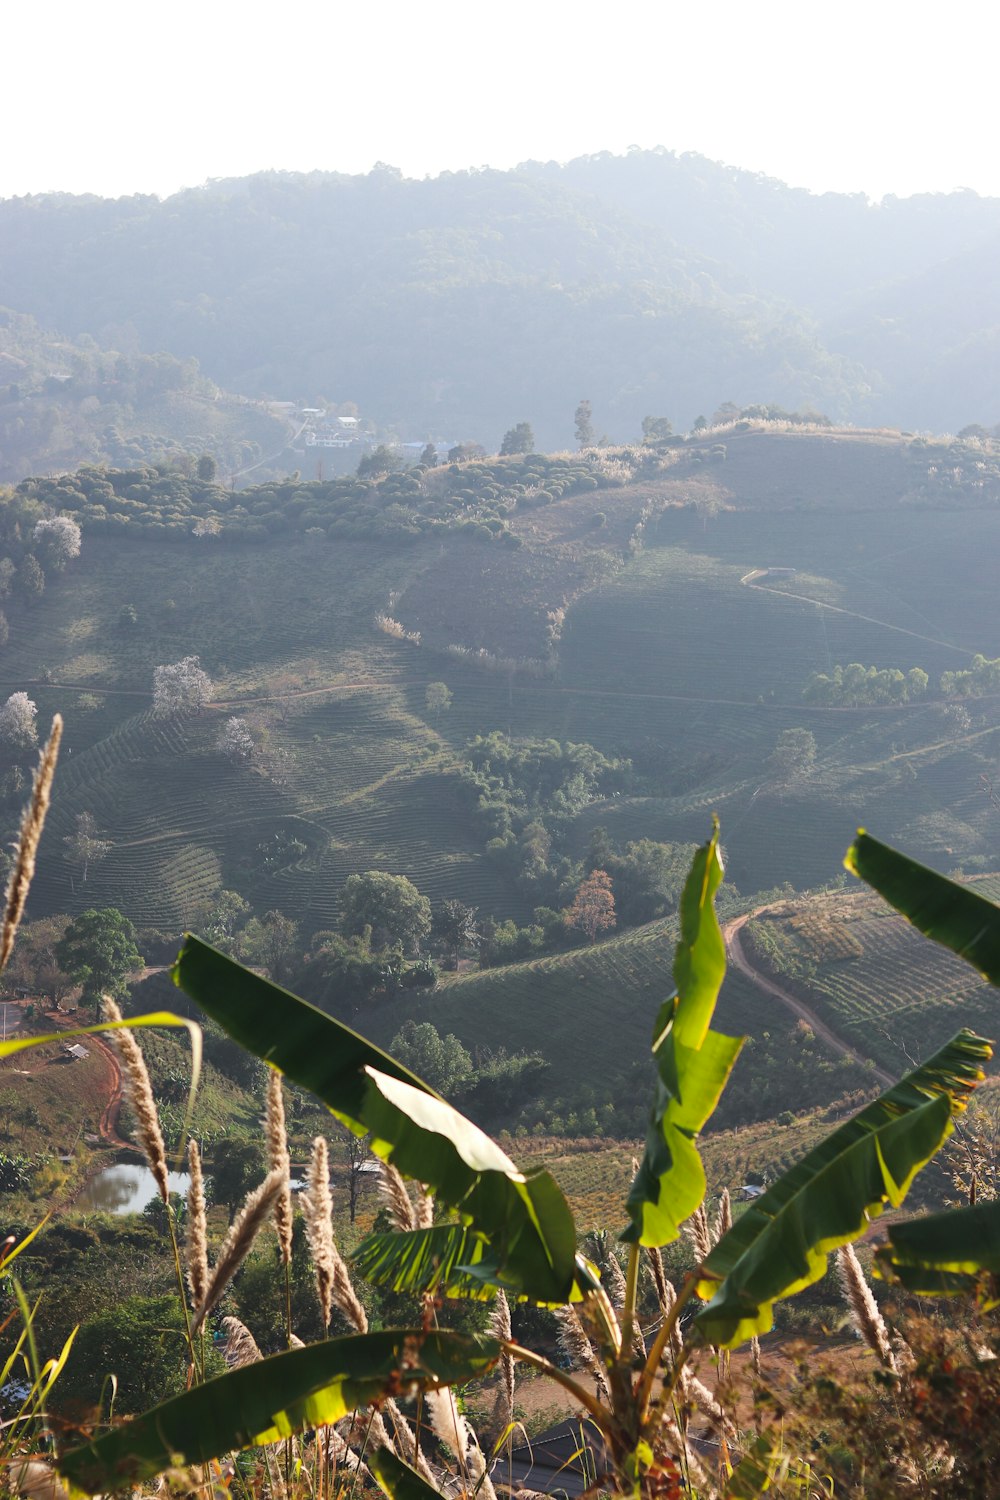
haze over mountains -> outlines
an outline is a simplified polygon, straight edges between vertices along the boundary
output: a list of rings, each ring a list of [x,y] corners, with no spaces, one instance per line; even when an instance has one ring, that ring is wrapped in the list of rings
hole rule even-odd
[[[197,360],[203,376],[234,393],[314,404],[354,402],[379,428],[407,440],[444,436],[496,446],[507,425],[530,419],[540,448],[564,447],[571,441],[573,410],[582,395],[592,400],[596,429],[617,441],[635,440],[645,414],[667,415],[680,428],[726,401],[817,409],[840,421],[948,431],[1000,420],[1000,201],[966,192],[870,202],[861,195],[814,194],[695,156],[659,150],[461,173],[415,182],[384,166],[364,175],[269,173],[211,184],[166,199],[35,196],[0,202],[0,304],[68,340],[95,339],[99,349]],[[102,428],[84,456],[102,456]],[[20,473],[31,457],[21,434]],[[9,352],[9,331],[0,327],[0,351]]]

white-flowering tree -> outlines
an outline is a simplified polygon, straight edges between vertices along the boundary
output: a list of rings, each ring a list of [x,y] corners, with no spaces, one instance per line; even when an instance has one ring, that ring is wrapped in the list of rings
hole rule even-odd
[[[81,531],[79,525],[68,516],[57,516],[39,521],[33,529],[33,539],[47,564],[58,571],[64,568],[68,562],[79,555],[81,550]]]
[[[112,849],[112,843],[100,837],[96,821],[91,813],[86,811],[76,815],[74,832],[63,839],[70,859],[81,868],[82,882],[86,883],[90,865],[99,862],[105,858]]]
[[[216,748],[234,765],[246,765],[253,757],[255,746],[252,734],[246,719],[234,716],[228,719],[220,732],[216,742]]]
[[[36,719],[37,707],[24,691],[12,693],[0,709],[0,741],[16,749],[28,749],[37,743]]]
[[[213,689],[211,680],[201,667],[199,657],[191,655],[176,663],[159,666],[154,669],[153,690],[153,714],[159,718],[169,718],[191,713],[197,713],[210,701]]]

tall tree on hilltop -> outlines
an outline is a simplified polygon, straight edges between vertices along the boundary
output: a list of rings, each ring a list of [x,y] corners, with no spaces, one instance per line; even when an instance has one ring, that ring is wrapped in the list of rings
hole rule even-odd
[[[576,440],[579,447],[583,449],[593,445],[595,433],[592,421],[592,408],[591,401],[585,398],[581,400],[574,414]]]
[[[505,433],[499,452],[500,456],[507,456],[523,454],[529,454],[535,451],[535,440],[532,426],[527,422],[521,422]]]

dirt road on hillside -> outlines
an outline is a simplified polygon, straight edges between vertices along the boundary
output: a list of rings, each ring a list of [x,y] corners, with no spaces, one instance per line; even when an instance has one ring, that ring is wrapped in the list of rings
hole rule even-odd
[[[754,967],[744,951],[739,934],[750,918],[768,910],[763,906],[756,911],[736,918],[723,925],[723,933],[727,954],[733,965],[757,986],[778,1000],[798,1018],[806,1022],[812,1031],[838,1053],[866,1067],[870,1060],[835,1033],[811,1008]],[[880,1084],[892,1086],[896,1081],[888,1072],[876,1066],[873,1071]]]

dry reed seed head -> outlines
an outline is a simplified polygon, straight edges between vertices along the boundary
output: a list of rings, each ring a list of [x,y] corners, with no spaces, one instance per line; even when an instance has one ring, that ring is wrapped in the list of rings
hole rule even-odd
[[[55,714],[49,738],[43,750],[33,783],[32,795],[23,817],[12,872],[6,889],[3,922],[0,931],[0,972],[6,966],[12,952],[17,931],[23,914],[34,873],[38,847],[51,799],[51,791],[63,727],[62,716]]]
[[[431,1427],[435,1435],[459,1461],[464,1461],[473,1443],[471,1431],[464,1417],[458,1411],[454,1396],[449,1386],[425,1391],[424,1404],[429,1414]]]
[[[248,1328],[235,1316],[226,1316],[220,1321],[225,1340],[222,1349],[223,1358],[230,1368],[239,1368],[259,1361],[263,1356]]]
[[[751,1338],[750,1345],[750,1365],[755,1377],[759,1380],[763,1378],[762,1374],[761,1353],[759,1340],[756,1335]]]
[[[699,1265],[703,1263],[710,1253],[712,1246],[707,1217],[703,1205],[700,1205],[682,1227],[685,1235],[694,1250]]]
[[[433,1227],[434,1205],[434,1199],[433,1194],[422,1188],[417,1196],[415,1211],[416,1226],[421,1229]]]
[[[169,1186],[167,1157],[150,1079],[141,1050],[129,1028],[119,1028],[110,1033],[110,1039],[122,1062],[125,1083],[135,1117],[139,1141],[164,1204],[169,1204]],[[105,1019],[112,1022],[120,1022],[122,1018],[119,1007],[110,996],[104,995],[101,1000]]]
[[[720,1198],[712,1234],[713,1244],[718,1244],[725,1234],[732,1228],[733,1220],[730,1194],[728,1188],[723,1188]]]
[[[667,1284],[660,1250],[656,1247],[647,1247],[647,1256],[661,1314],[665,1317],[669,1310],[667,1302]]]
[[[392,1423],[394,1434],[393,1446],[399,1457],[416,1469],[426,1481],[437,1490],[438,1485],[422,1449],[418,1447],[413,1429],[393,1398],[388,1398],[385,1403],[385,1409]],[[388,1435],[382,1441],[389,1446]]]
[[[29,1500],[71,1500],[51,1465],[40,1460],[25,1457],[8,1463],[6,1469],[11,1493],[20,1495]]]
[[[513,1417],[515,1384],[514,1359],[507,1350],[502,1350],[499,1361],[500,1389],[498,1395],[498,1413],[501,1428],[506,1427]],[[494,1337],[501,1342],[510,1340],[512,1335],[509,1305],[503,1290],[498,1289],[490,1319],[490,1330]]]
[[[187,1197],[188,1210],[186,1246],[186,1271],[193,1304],[196,1308],[203,1300],[208,1287],[209,1275],[207,1243],[207,1214],[200,1152],[196,1141],[192,1138],[188,1145],[189,1187]]]
[[[883,1366],[894,1373],[898,1372],[897,1362],[891,1346],[888,1331],[852,1246],[847,1244],[837,1251],[838,1274],[844,1296],[851,1314],[851,1320],[857,1333],[878,1357]]]
[[[274,1219],[283,1265],[290,1266],[292,1253],[293,1216],[291,1193],[291,1167],[287,1139],[281,1074],[271,1069],[267,1091],[264,1123],[269,1171],[282,1173],[283,1184],[275,1200]]]
[[[621,1311],[625,1303],[627,1292],[626,1280],[618,1260],[614,1252],[609,1250],[603,1270],[604,1274],[603,1279],[605,1283],[609,1299],[616,1312]]]
[[[332,1314],[336,1253],[332,1227],[332,1201],[329,1184],[329,1164],[327,1143],[323,1137],[316,1137],[313,1142],[309,1165],[306,1173],[307,1187],[301,1198],[307,1238],[316,1276],[317,1293],[320,1304],[324,1327],[328,1328]]]
[[[412,1202],[401,1174],[390,1162],[379,1161],[379,1195],[396,1229],[405,1232],[415,1230],[418,1226]]]
[[[280,1171],[270,1173],[260,1185],[247,1198],[242,1209],[230,1229],[211,1275],[205,1298],[197,1310],[192,1325],[192,1333],[196,1333],[207,1316],[218,1302],[251,1248],[263,1224],[272,1210],[275,1199],[282,1186],[282,1175]]]

